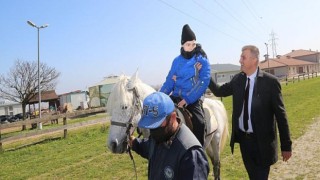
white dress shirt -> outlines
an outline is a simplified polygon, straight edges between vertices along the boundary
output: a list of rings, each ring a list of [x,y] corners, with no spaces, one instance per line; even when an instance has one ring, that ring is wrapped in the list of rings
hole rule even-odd
[[[249,117],[248,124],[248,128],[247,132],[252,133],[253,133],[253,130],[251,120],[251,112],[252,96],[255,83],[255,81],[257,74],[257,70],[251,75],[246,77],[249,78],[250,78],[250,85],[248,101],[248,111]],[[240,114],[239,121],[239,128],[243,131],[245,132],[244,128],[243,117],[244,109],[243,111],[244,106],[243,105],[241,116]],[[246,86],[244,87],[247,87],[247,83],[246,81]]]

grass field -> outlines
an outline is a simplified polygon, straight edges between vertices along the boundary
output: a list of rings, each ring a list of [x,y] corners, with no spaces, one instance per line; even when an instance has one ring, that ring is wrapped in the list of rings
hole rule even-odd
[[[97,125],[70,131],[67,139],[53,138],[49,138],[37,144],[4,152],[0,154],[0,162],[1,168],[0,175],[0,179],[115,179],[135,179],[135,173],[132,162],[127,154],[111,154],[106,147],[106,140],[110,123],[103,125]],[[316,117],[320,116],[320,79],[319,77],[282,86],[284,101],[287,111],[292,138],[295,139],[302,135],[305,131],[307,126],[314,122]],[[235,154],[231,155],[229,146],[227,146],[221,156],[221,162],[222,166],[221,173],[222,179],[248,179],[241,158],[238,145],[236,145]],[[136,154],[133,153],[137,169],[138,179],[147,179],[147,161]],[[229,115],[229,123],[231,114],[231,97],[223,99]],[[5,144],[4,148],[8,150],[13,147],[18,147],[18,141],[13,144]],[[61,131],[61,134],[55,134],[54,137],[63,136]],[[82,121],[80,119],[74,121]]]

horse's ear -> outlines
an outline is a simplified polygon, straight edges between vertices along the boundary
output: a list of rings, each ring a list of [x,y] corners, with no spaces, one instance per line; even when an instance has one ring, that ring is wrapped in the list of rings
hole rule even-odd
[[[137,70],[131,77],[127,85],[128,90],[129,89],[133,89],[135,86],[138,80],[138,68]]]
[[[138,68],[135,73],[132,75],[131,80],[131,81],[135,81],[134,82],[138,79]]]
[[[129,89],[133,89],[135,87],[138,80],[138,68],[137,71],[133,74],[129,80],[128,84],[127,85],[128,90]]]

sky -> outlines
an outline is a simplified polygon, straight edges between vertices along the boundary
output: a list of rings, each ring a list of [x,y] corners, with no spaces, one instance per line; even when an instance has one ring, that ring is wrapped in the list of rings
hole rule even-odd
[[[186,0],[182,1],[164,0],[33,0],[0,0],[0,74],[6,75],[18,59],[25,61],[38,61],[37,29],[27,24],[28,19],[38,26],[49,24],[48,28],[40,29],[40,62],[44,63],[62,73],[57,82],[56,93],[61,94],[78,90],[85,90],[111,75],[125,75],[130,76],[138,71],[140,79],[151,86],[161,85],[164,81],[174,58],[179,55],[180,49],[181,32],[184,24],[188,24],[196,35],[197,42],[201,44],[207,55],[211,64],[221,64],[228,63],[238,65],[242,46],[250,44],[255,45],[260,49],[260,60],[267,51],[271,56],[275,54],[282,55],[298,49],[320,50],[320,0],[314,0],[220,0]],[[272,47],[272,31],[275,46]]]

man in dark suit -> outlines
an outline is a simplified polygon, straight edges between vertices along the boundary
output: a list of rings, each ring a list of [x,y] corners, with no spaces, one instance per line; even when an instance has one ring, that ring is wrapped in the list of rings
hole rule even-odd
[[[278,80],[271,74],[261,71],[258,66],[259,62],[259,49],[253,45],[243,46],[241,56],[239,61],[241,65],[241,72],[235,75],[231,81],[220,86],[211,79],[209,88],[215,96],[220,97],[233,96],[232,130],[231,141],[230,143],[232,154],[234,149],[234,143],[239,143],[243,161],[248,174],[251,179],[263,180],[268,178],[270,166],[276,162],[278,158],[277,153],[277,132],[276,127],[278,127],[280,137],[281,149],[283,161],[287,161],[291,157],[292,153],[289,127],[281,92],[281,86]]]

